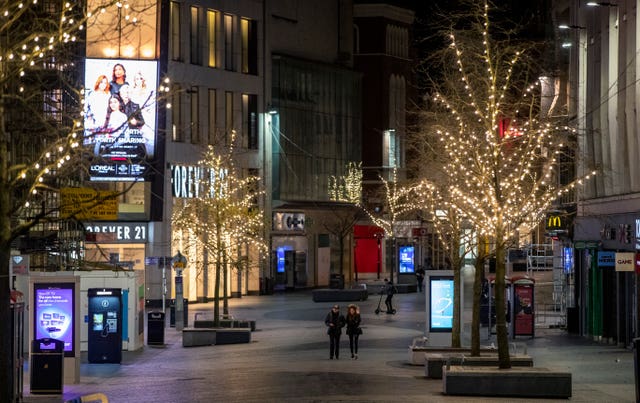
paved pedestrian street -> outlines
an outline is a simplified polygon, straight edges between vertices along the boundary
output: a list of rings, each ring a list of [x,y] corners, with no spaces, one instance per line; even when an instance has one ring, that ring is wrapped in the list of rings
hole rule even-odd
[[[342,335],[340,360],[329,360],[329,342],[323,319],[334,303],[313,303],[310,291],[298,291],[265,296],[251,296],[229,300],[230,312],[235,318],[256,320],[257,326],[250,344],[223,345],[183,348],[181,334],[168,326],[165,331],[165,347],[146,346],[138,351],[124,352],[122,364],[88,364],[85,352],[82,356],[80,384],[65,384],[64,395],[29,395],[29,376],[25,370],[25,402],[60,402],[95,393],[104,393],[111,402],[253,402],[428,402],[531,401],[540,402],[553,400],[537,399],[506,399],[448,396],[442,395],[442,381],[424,378],[424,367],[408,365],[408,347],[414,338],[424,335],[425,317],[424,293],[397,294],[394,298],[397,315],[373,314],[379,298],[375,294],[360,303],[364,333],[360,339],[359,360],[350,360],[348,336]],[[593,342],[577,336],[568,336],[563,330],[538,328],[535,338],[517,338],[518,348],[525,349],[533,358],[535,366],[570,371],[573,379],[573,402],[635,402],[633,350]],[[213,303],[189,305],[190,324],[196,313],[212,313]],[[482,344],[491,344],[484,328]],[[340,302],[344,314],[348,303]]]

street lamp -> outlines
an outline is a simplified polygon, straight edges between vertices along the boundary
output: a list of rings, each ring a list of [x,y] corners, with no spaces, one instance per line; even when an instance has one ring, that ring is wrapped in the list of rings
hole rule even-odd
[[[608,2],[599,2],[589,1],[591,2],[587,2],[586,5],[592,7],[600,6],[613,7],[617,7],[617,4],[615,4]]]

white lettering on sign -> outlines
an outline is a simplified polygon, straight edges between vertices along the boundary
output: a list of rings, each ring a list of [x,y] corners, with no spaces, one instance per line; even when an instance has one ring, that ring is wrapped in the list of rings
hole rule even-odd
[[[215,197],[215,186],[212,185],[218,180],[223,180],[227,175],[227,170],[223,169],[219,171],[210,170],[197,166],[171,165],[172,191],[173,197],[182,198],[195,198],[200,197],[201,193],[209,189],[209,194],[202,196],[209,197]],[[219,192],[223,194],[226,189],[220,189]]]
[[[117,241],[147,241],[147,231],[146,224],[128,224],[111,224],[89,225],[86,226],[86,231],[92,233],[101,234],[114,234]]]

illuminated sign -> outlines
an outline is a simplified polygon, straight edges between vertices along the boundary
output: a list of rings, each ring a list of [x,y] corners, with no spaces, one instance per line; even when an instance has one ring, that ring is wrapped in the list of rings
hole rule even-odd
[[[415,246],[399,246],[399,273],[415,273],[415,266],[414,262],[415,252]]]
[[[300,231],[304,230],[305,218],[305,213],[293,213],[273,212],[273,230],[280,231]]]
[[[622,271],[624,272],[628,271],[633,272],[635,269],[635,253],[630,253],[627,252],[623,253],[615,253],[615,270],[618,272]]]
[[[34,319],[35,339],[46,338],[51,338],[60,340],[64,342],[64,348],[65,356],[74,356],[74,292],[75,284],[71,283],[34,283]]]
[[[154,157],[156,140],[156,88],[158,84],[157,61],[120,59],[85,59],[85,68],[84,131],[83,146],[96,157],[96,162],[90,165],[90,180],[95,181],[132,181],[143,180],[149,160]]]
[[[454,282],[453,277],[448,276],[444,277],[429,277],[430,296],[429,303],[430,327],[430,331],[435,332],[448,332],[452,331],[453,315]]]
[[[597,263],[599,267],[615,267],[615,263],[616,261],[615,256],[615,252],[609,251],[598,251],[597,256]]]
[[[120,222],[116,223],[111,223],[89,224],[85,225],[86,233],[95,234],[95,242],[110,243],[145,243],[147,240],[147,223],[137,223]]]
[[[635,248],[636,250],[640,250],[640,218],[635,220]]]
[[[117,220],[118,216],[118,202],[116,198],[118,192],[112,191],[100,191],[89,188],[62,188],[60,191],[61,202],[60,209],[60,214],[61,218],[68,218],[72,216],[79,220]]]
[[[210,185],[215,183],[216,179],[216,170],[209,170],[203,167],[183,165],[172,165],[171,170],[172,196],[180,198],[197,198],[204,195],[203,193],[209,187],[210,196],[214,196],[215,187]],[[227,173],[226,169],[217,170],[220,181],[226,177]],[[224,192],[224,187],[219,190]]]

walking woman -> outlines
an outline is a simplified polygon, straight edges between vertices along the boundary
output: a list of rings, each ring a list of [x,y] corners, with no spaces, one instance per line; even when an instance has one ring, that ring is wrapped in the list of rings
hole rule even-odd
[[[353,304],[348,305],[348,310],[346,318],[346,332],[349,337],[349,342],[351,354],[351,359],[358,359],[358,341],[359,337],[362,333],[362,329],[360,328],[361,320],[360,312],[358,306]]]

